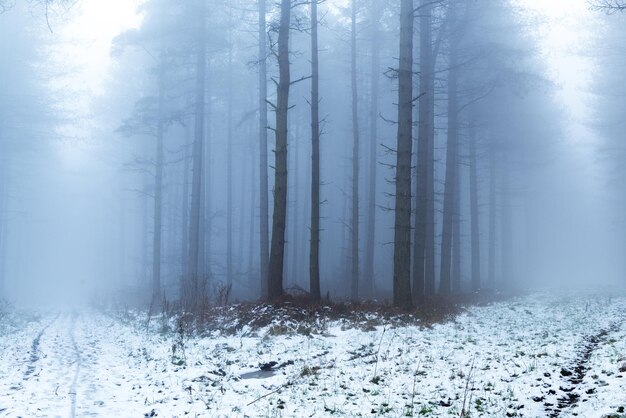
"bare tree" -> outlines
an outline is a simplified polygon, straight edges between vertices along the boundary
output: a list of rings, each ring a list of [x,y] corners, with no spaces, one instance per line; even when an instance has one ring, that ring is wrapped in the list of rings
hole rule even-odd
[[[206,63],[206,47],[205,43],[206,26],[205,15],[206,5],[204,0],[199,0],[200,4],[197,20],[196,61],[195,118],[194,138],[192,160],[192,171],[191,200],[189,228],[189,239],[187,276],[184,280],[182,296],[184,306],[189,309],[194,308],[198,301],[202,271],[200,269],[201,210],[203,161],[203,149],[205,121],[205,85]]]
[[[356,30],[357,8],[357,0],[352,0],[351,5],[351,82],[352,104],[352,131],[353,135],[352,158],[352,198],[351,231],[351,298],[354,300],[358,299],[359,293],[359,198],[360,144],[358,114],[357,60],[357,43]]]
[[[161,46],[160,60],[158,72],[158,96],[156,128],[156,163],[155,184],[154,207],[153,255],[152,297],[155,301],[160,299],[161,291],[161,257],[162,247],[161,243],[162,231],[162,195],[163,191],[164,139],[164,110],[165,68],[164,47]]]
[[[409,310],[412,306],[410,279],[411,256],[411,170],[412,148],[412,126],[413,90],[412,86],[413,68],[413,31],[414,21],[413,0],[402,0],[400,15],[400,41],[398,79],[399,86],[398,95],[398,115],[396,175],[395,200],[395,217],[393,295],[394,306]]]
[[[268,171],[268,136],[267,131],[268,127],[267,108],[267,44],[266,21],[266,0],[259,0],[259,26],[258,30],[259,44],[259,143],[260,151],[259,166],[260,174],[259,178],[260,182],[260,263],[261,285],[261,297],[266,299],[268,286],[269,236]]]
[[[312,73],[311,96],[311,122],[312,134],[311,199],[311,231],[309,263],[310,275],[310,292],[311,296],[315,301],[321,298],[320,282],[319,259],[320,227],[320,131],[319,108],[319,69],[318,46],[318,8],[317,0],[311,1],[311,63]]]
[[[287,158],[289,94],[291,83],[289,55],[289,37],[291,18],[291,0],[281,0],[280,7],[280,21],[278,29],[277,52],[275,52],[278,61],[279,73],[279,79],[276,83],[277,87],[277,102],[275,106],[276,121],[275,132],[276,139],[275,158],[275,178],[273,218],[271,244],[268,271],[268,298],[273,301],[283,296],[283,276],[285,241],[287,198]]]
[[[610,14],[617,12],[621,12],[626,11],[626,0],[597,0],[588,2],[593,10],[600,10]]]
[[[370,109],[369,132],[370,136],[369,151],[369,167],[367,213],[366,237],[365,248],[363,274],[363,285],[362,293],[364,297],[373,297],[374,291],[374,272],[376,211],[377,147],[378,134],[379,90],[380,56],[379,35],[379,30],[380,2],[377,0],[373,0],[370,6],[371,44],[371,54]]]
[[[476,133],[474,129],[470,127],[469,140],[469,161],[470,201],[470,209],[471,261],[471,282],[473,291],[477,291],[481,288],[480,265],[480,238],[478,190],[477,143]]]
[[[449,294],[452,290],[451,275],[455,201],[458,193],[457,189],[457,165],[459,128],[458,123],[458,57],[459,35],[455,23],[457,5],[454,3],[450,5],[449,18],[452,22],[449,41],[450,45],[448,77],[448,113],[448,119],[445,181],[444,194],[442,228],[440,274],[439,291],[442,294]]]

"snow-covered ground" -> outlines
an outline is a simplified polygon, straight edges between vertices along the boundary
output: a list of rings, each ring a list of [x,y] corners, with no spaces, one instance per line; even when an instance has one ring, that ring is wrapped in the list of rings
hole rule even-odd
[[[67,312],[41,312],[18,319],[12,314],[1,316],[0,333],[0,417],[98,417],[174,417],[197,416],[215,417],[404,416],[455,416],[488,417],[522,416],[526,417],[571,416],[589,417],[626,416],[626,297],[536,294],[484,307],[472,307],[448,323],[428,326],[336,321],[321,322],[321,330],[276,323],[257,330],[244,325],[234,336],[216,332],[201,337],[191,335],[175,321],[145,320],[145,316],[120,313],[106,314],[93,311]]]

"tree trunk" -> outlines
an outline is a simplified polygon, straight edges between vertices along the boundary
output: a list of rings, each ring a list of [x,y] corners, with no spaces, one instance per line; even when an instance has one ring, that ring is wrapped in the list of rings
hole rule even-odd
[[[283,296],[283,276],[286,220],[287,200],[287,153],[289,94],[291,81],[290,76],[289,47],[289,36],[291,16],[291,0],[281,0],[280,21],[278,40],[278,53],[279,81],[277,87],[276,122],[275,132],[276,138],[275,161],[275,177],[273,218],[270,257],[268,269],[268,298],[273,301]]]
[[[371,31],[371,52],[372,56],[371,67],[371,79],[370,86],[371,92],[370,115],[369,173],[368,184],[367,232],[364,258],[362,295],[367,298],[372,298],[374,295],[374,276],[376,209],[377,149],[378,134],[379,88],[380,59],[379,42],[379,31],[378,22],[380,14],[380,1],[374,0],[371,5],[371,15],[370,19]]]
[[[480,269],[480,247],[478,197],[477,161],[476,150],[476,135],[473,128],[470,132],[469,155],[470,185],[470,200],[471,244],[471,275],[472,291],[479,291],[481,286]]]
[[[462,293],[461,282],[462,243],[461,230],[461,192],[460,169],[458,153],[455,170],[455,187],[453,215],[453,231],[452,254],[452,267],[451,271],[452,285],[452,291],[455,293]],[[459,148],[457,144],[457,152]]]
[[[232,146],[233,138],[233,78],[232,80],[233,63],[232,9],[229,13],[229,40],[228,61],[227,65],[228,69],[228,82],[227,126],[227,211],[226,215],[227,219],[226,232],[227,236],[226,261],[226,279],[227,285],[231,285],[233,278],[233,144]]]
[[[182,221],[181,266],[181,271],[182,279],[185,280],[188,276],[188,256],[189,234],[189,181],[190,161],[190,157],[188,154],[188,148],[191,143],[189,140],[191,137],[191,129],[186,125],[185,130],[184,158],[183,167],[183,184],[182,191],[183,189],[182,204]]]
[[[188,309],[195,309],[200,295],[198,294],[200,277],[199,254],[201,232],[200,228],[203,162],[203,150],[205,107],[205,67],[206,63],[205,26],[205,0],[200,0],[200,9],[198,15],[197,41],[196,73],[195,122],[193,151],[191,199],[190,218],[188,271],[187,284],[182,295],[183,299],[183,306]]]
[[[290,231],[292,238],[289,242],[288,248],[291,259],[291,272],[288,278],[290,283],[297,285],[299,281],[298,268],[299,240],[299,214],[300,210],[299,203],[301,202],[299,196],[300,187],[299,186],[300,181],[299,177],[300,167],[300,152],[299,137],[300,139],[299,128],[300,124],[299,117],[296,116],[293,125],[294,134],[292,138],[292,144],[291,149],[293,156],[293,167],[296,167],[291,178],[293,189],[293,203],[291,229]]]
[[[494,151],[493,140],[489,150],[489,190],[489,240],[488,263],[488,282],[491,289],[495,288],[496,248],[496,174],[495,149]]]
[[[266,0],[258,0],[259,12],[259,26],[258,30],[259,42],[259,137],[260,157],[259,161],[260,215],[260,271],[261,281],[260,286],[262,299],[266,299],[268,295],[268,272],[269,250],[269,206],[268,202],[269,198],[268,193],[268,140],[267,129],[268,125],[267,110],[267,45],[266,22]]]
[[[212,236],[211,236],[213,217],[212,212],[211,189],[212,191],[211,176],[211,153],[212,131],[212,108],[211,91],[212,85],[209,75],[205,73],[205,120],[203,150],[203,181],[201,207],[202,209],[202,220],[201,225],[203,249],[201,253],[202,263],[200,264],[207,280],[206,285],[208,290],[210,288],[212,277]],[[207,61],[206,70],[208,74],[210,68],[210,62]]]
[[[311,5],[311,46],[312,56],[311,60],[312,72],[311,113],[312,140],[311,179],[311,230],[309,264],[310,282],[310,293],[313,300],[319,300],[321,297],[320,282],[319,259],[320,225],[320,136],[319,113],[319,73],[318,50],[318,23],[317,0],[312,0]]]
[[[411,174],[412,140],[412,115],[413,99],[412,95],[413,55],[413,0],[401,0],[400,27],[400,42],[398,78],[399,82],[398,103],[397,157],[396,168],[395,215],[393,299],[395,306],[409,310],[412,306],[410,279],[411,219]]]
[[[503,167],[502,178],[502,189],[500,195],[502,212],[500,220],[501,224],[501,279],[509,283],[513,280],[513,248],[512,215],[510,183],[510,172],[508,158],[508,154],[505,149],[502,154],[502,163]]]
[[[426,103],[428,107],[426,129],[427,127],[426,160],[426,215],[425,238],[425,260],[424,264],[425,274],[425,284],[424,289],[426,298],[435,294],[435,277],[436,273],[435,248],[435,227],[436,223],[435,214],[435,202],[436,204],[434,183],[435,169],[435,103],[435,74],[436,60],[445,30],[440,29],[437,39],[431,46],[432,50],[427,73],[430,74],[428,78],[428,94],[429,98]],[[431,3],[430,0],[423,0],[424,4]],[[432,32],[432,14],[430,26]]]
[[[430,112],[434,91],[432,67],[432,5],[430,0],[421,0],[420,23],[420,61],[419,92],[420,96],[419,103],[418,143],[415,195],[416,199],[414,242],[413,297],[415,302],[422,302],[425,296],[425,289],[426,279],[425,275],[427,218],[428,198],[428,153],[431,130],[430,126],[431,120]]]
[[[250,153],[251,163],[251,191],[249,221],[248,262],[248,267],[249,277],[248,282],[251,292],[255,290],[258,280],[252,272],[255,271],[254,260],[254,252],[255,248],[254,241],[256,226],[256,202],[257,204],[256,185],[257,181],[255,163],[256,165],[256,159],[255,150],[253,146]]]
[[[352,206],[351,229],[351,296],[352,300],[357,300],[359,296],[359,171],[360,147],[358,115],[357,63],[356,27],[357,7],[357,0],[352,0],[351,25],[351,69],[352,103],[352,124],[353,138],[352,161]]]
[[[161,294],[161,258],[162,216],[163,170],[164,158],[164,102],[165,74],[164,49],[161,52],[161,61],[159,65],[158,80],[158,102],[156,134],[156,164],[155,183],[154,206],[153,242],[152,295],[153,301],[159,301]]]
[[[449,18],[453,27],[450,32],[450,47],[448,81],[448,107],[447,112],[448,116],[446,170],[444,189],[441,250],[439,293],[444,294],[450,294],[452,289],[451,278],[454,210],[455,206],[458,145],[458,101],[457,92],[458,78],[457,67],[458,63],[457,56],[458,40],[455,26],[455,4],[450,6]]]

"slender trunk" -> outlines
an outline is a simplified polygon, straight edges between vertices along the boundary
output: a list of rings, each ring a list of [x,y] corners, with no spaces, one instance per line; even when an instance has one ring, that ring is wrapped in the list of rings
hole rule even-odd
[[[249,211],[250,223],[248,246],[249,244],[248,258],[249,286],[251,290],[255,289],[255,280],[257,280],[256,276],[252,273],[254,270],[254,251],[255,249],[254,242],[256,223],[256,198],[257,200],[256,191],[256,184],[257,182],[255,165],[256,159],[254,149],[253,147],[250,154],[251,162],[251,195]]]
[[[461,282],[462,243],[461,230],[461,195],[459,166],[458,155],[455,170],[455,187],[453,215],[453,232],[452,255],[452,267],[451,271],[452,285],[452,291],[455,293],[462,293]]]
[[[188,277],[188,262],[187,258],[188,256],[189,234],[189,183],[190,161],[190,157],[188,154],[188,149],[191,142],[190,140],[191,136],[191,131],[188,126],[185,126],[184,162],[183,165],[183,184],[182,191],[183,189],[182,204],[182,232],[181,255],[182,253],[181,262],[181,273],[183,280]]]
[[[311,57],[312,73],[311,113],[312,142],[311,175],[311,230],[309,263],[310,283],[309,287],[311,296],[315,301],[321,298],[320,282],[319,259],[320,225],[320,137],[319,114],[319,73],[318,50],[318,23],[317,0],[312,0],[311,5],[311,43],[312,59]]]
[[[275,177],[273,218],[270,257],[268,269],[268,298],[272,300],[280,298],[283,294],[283,277],[287,197],[287,151],[289,96],[291,82],[290,73],[289,50],[289,36],[291,17],[291,0],[281,0],[281,12],[278,40],[278,51],[279,81],[277,87],[276,122],[275,131],[276,138],[275,159]]]
[[[260,286],[261,292],[261,296],[264,300],[268,295],[268,272],[269,250],[269,239],[268,168],[268,140],[267,129],[268,125],[267,110],[267,60],[266,7],[266,0],[258,0],[259,12],[259,26],[258,30],[259,42],[259,137],[260,157],[259,161],[260,201],[260,272],[261,281]]]
[[[202,266],[207,279],[207,289],[210,289],[210,282],[212,279],[212,234],[211,236],[213,218],[212,211],[212,203],[211,198],[212,194],[211,173],[211,158],[212,126],[212,98],[210,76],[205,73],[205,130],[203,149],[203,176],[204,182],[203,187],[202,210],[202,221],[203,241],[204,245],[202,253]],[[210,68],[210,63],[207,61],[207,73]]]
[[[435,214],[435,202],[436,204],[434,183],[435,171],[435,75],[436,60],[443,36],[444,31],[440,29],[437,39],[431,45],[432,50],[431,59],[427,62],[430,64],[426,70],[429,75],[428,82],[427,118],[426,129],[427,127],[426,159],[426,215],[425,238],[425,260],[424,264],[425,274],[425,284],[424,289],[426,298],[435,294],[435,278],[436,272],[435,249],[435,227],[436,223]],[[425,3],[429,3],[429,0],[424,0]]]
[[[161,61],[159,65],[158,82],[158,108],[156,132],[156,164],[155,183],[154,206],[153,243],[153,254],[152,297],[155,301],[160,299],[161,293],[161,256],[162,216],[162,204],[164,145],[164,103],[165,73],[164,51],[161,51]]]
[[[250,191],[246,188],[249,174],[248,175],[249,169],[256,169],[249,166],[245,166],[240,170],[241,174],[241,179],[239,191],[239,203],[238,239],[237,237],[238,248],[232,257],[238,258],[236,263],[238,267],[233,267],[233,277],[241,277],[246,274],[244,267],[244,241],[245,227],[244,229],[246,215],[245,208],[247,208],[246,201],[246,196],[250,195]],[[245,159],[245,155],[242,155],[242,160]],[[254,201],[248,204],[254,205]]]
[[[444,191],[441,248],[439,294],[450,294],[452,289],[451,278],[454,211],[456,191],[456,175],[458,148],[458,106],[457,87],[458,83],[457,64],[457,50],[458,44],[456,30],[453,26],[450,35],[450,47],[448,81],[448,107],[447,112],[448,116],[446,169]],[[454,26],[455,22],[455,4],[450,6],[449,18]]]
[[[300,170],[299,157],[299,118],[296,116],[296,122],[293,126],[295,133],[292,139],[293,141],[292,147],[293,155],[293,167],[297,167],[293,172],[292,180],[293,182],[293,202],[291,234],[292,238],[289,244],[289,253],[291,256],[291,272],[289,280],[292,284],[297,285],[299,281],[298,268],[298,247],[299,213],[299,188],[299,174]]]
[[[352,208],[351,231],[351,298],[356,301],[359,296],[359,172],[360,146],[358,116],[358,103],[357,70],[356,19],[357,15],[357,0],[352,0],[351,31],[351,75],[352,97],[352,124],[353,138],[352,161]]]
[[[492,142],[489,151],[489,190],[489,239],[488,262],[488,282],[491,289],[495,288],[496,248],[496,171],[495,150]]]
[[[479,291],[481,286],[480,269],[480,247],[478,197],[477,161],[476,150],[476,136],[473,128],[470,132],[469,155],[470,185],[470,212],[471,234],[471,275],[472,291]]]
[[[502,189],[500,195],[501,201],[502,215],[500,219],[501,223],[501,267],[501,279],[509,283],[513,280],[513,269],[512,216],[510,184],[510,173],[508,159],[508,155],[505,149],[502,156],[503,169],[502,176]]]
[[[142,199],[142,206],[141,210],[142,214],[142,220],[141,231],[142,235],[141,240],[141,244],[140,277],[141,283],[140,281],[141,286],[146,286],[146,290],[151,286],[149,274],[150,273],[149,260],[149,221],[152,214],[150,207],[149,188],[148,184],[149,180],[147,175],[144,175],[142,189],[143,187],[144,196]]]
[[[233,109],[233,81],[232,77],[233,65],[233,48],[232,29],[229,29],[228,70],[228,82],[227,129],[227,207],[226,215],[227,219],[226,230],[227,238],[226,243],[227,247],[226,252],[226,280],[229,285],[233,282],[233,148],[232,144],[233,140],[233,123],[232,119]],[[229,13],[229,28],[233,28],[232,27],[232,9]]]
[[[201,214],[203,150],[205,107],[205,72],[206,58],[205,35],[205,0],[200,0],[200,10],[198,14],[197,30],[196,73],[195,123],[193,153],[193,164],[190,218],[188,272],[188,285],[182,294],[184,306],[188,309],[194,309],[199,299],[199,282],[200,278],[199,251],[201,234],[200,227]]]
[[[400,45],[398,78],[399,82],[398,103],[397,161],[396,168],[395,215],[393,299],[395,306],[405,309],[410,309],[412,305],[410,278],[411,259],[410,255],[411,243],[411,169],[412,149],[412,124],[413,90],[412,86],[413,64],[413,29],[414,19],[413,0],[401,0],[400,27]]]
[[[421,0],[420,25],[420,70],[419,83],[420,89],[418,133],[418,144],[415,194],[416,198],[415,224],[414,237],[413,297],[416,302],[424,301],[426,278],[425,276],[427,215],[428,201],[428,155],[431,117],[430,116],[430,104],[433,100],[434,93],[431,68],[433,59],[432,54],[432,5],[430,0]]]
[[[370,21],[372,33],[371,34],[371,52],[372,56],[371,60],[371,79],[370,86],[371,92],[370,115],[370,124],[369,165],[367,223],[367,231],[363,271],[363,286],[362,293],[365,298],[372,298],[374,295],[374,275],[376,211],[377,149],[378,134],[379,88],[380,58],[379,43],[379,28],[378,23],[380,12],[380,1],[374,0],[371,6],[371,14]]]

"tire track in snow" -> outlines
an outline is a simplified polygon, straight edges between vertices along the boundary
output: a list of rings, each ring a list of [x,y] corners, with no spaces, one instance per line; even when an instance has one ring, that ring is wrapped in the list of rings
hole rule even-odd
[[[75,335],[76,321],[79,315],[78,313],[74,312],[72,315],[70,328],[69,333],[72,346],[74,350],[75,356],[75,362],[76,366],[73,378],[69,392],[71,400],[70,418],[75,418],[76,416],[77,385],[82,363],[82,358],[78,346],[76,342]]]
[[[562,369],[561,374],[566,380],[566,384],[558,388],[561,396],[557,398],[557,404],[545,402],[546,412],[550,418],[558,418],[562,413],[575,407],[581,398],[580,394],[576,392],[577,388],[581,385],[589,369],[588,364],[593,354],[601,343],[607,339],[608,335],[619,330],[622,324],[621,322],[613,322],[608,326],[599,330],[597,333],[588,336],[584,338],[578,356],[572,365],[572,370]]]
[[[36,365],[40,358],[40,352],[39,348],[41,343],[41,339],[48,328],[60,317],[60,312],[47,324],[44,326],[33,340],[31,346],[30,354],[29,363],[25,371],[23,376],[23,380],[29,380],[32,375],[36,369]]]

